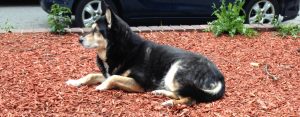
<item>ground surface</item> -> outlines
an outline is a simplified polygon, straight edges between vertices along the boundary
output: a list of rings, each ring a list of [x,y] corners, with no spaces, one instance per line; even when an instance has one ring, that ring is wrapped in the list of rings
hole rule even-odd
[[[20,30],[22,29],[27,30],[32,29],[49,28],[47,21],[47,17],[48,15],[42,8],[39,4],[39,0],[1,0],[0,3],[0,31],[2,30],[1,27],[6,27],[9,25],[14,27],[11,29],[16,29]]]
[[[166,44],[203,54],[216,63],[225,76],[226,84],[226,93],[223,99],[210,103],[201,103],[190,107],[182,105],[171,107],[163,107],[159,104],[169,99],[165,97],[152,95],[149,93],[127,93],[122,91],[114,90],[99,92],[95,92],[95,86],[85,86],[78,88],[68,86],[64,83],[69,79],[76,79],[93,72],[99,72],[95,64],[95,55],[94,51],[85,49],[78,44],[78,34],[69,34],[65,36],[58,36],[46,33],[24,34],[0,34],[0,116],[38,116],[94,116],[98,115],[105,116],[151,116],[155,117],[160,116],[205,116],[203,117],[215,116],[219,117],[226,116],[300,116],[300,39],[282,39],[274,35],[274,32],[262,33],[256,37],[249,39],[239,36],[232,38],[224,36],[217,38],[210,33],[188,32],[158,32],[156,33],[142,33],[141,35],[161,44]],[[280,79],[275,81],[264,72],[265,64],[269,64],[268,71],[276,76]],[[258,68],[249,64],[252,62],[261,64]]]

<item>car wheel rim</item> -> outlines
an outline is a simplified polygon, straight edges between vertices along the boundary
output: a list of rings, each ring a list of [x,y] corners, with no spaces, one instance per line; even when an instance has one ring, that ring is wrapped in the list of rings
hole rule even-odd
[[[249,23],[252,24],[256,23],[265,24],[271,24],[272,21],[275,16],[275,9],[274,5],[270,2],[266,0],[261,0],[263,1],[260,1],[253,5],[248,15],[249,15]]]
[[[101,2],[100,0],[96,1],[97,0],[93,1],[92,1],[86,4],[83,9],[82,14],[82,18],[83,24],[85,27],[89,27],[96,21],[101,17],[102,10],[101,9]]]

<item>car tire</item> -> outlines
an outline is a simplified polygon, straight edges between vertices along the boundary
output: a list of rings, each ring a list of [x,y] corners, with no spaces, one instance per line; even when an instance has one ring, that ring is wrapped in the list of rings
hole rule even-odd
[[[81,0],[77,6],[75,10],[75,25],[79,27],[90,27],[92,23],[96,21],[101,17],[102,11],[98,9],[101,9],[101,4],[103,3],[99,0]],[[113,4],[109,3],[110,7],[115,11],[116,11],[116,9]]]
[[[273,19],[276,17],[278,17],[280,11],[278,2],[275,0],[249,0],[251,1],[247,3],[245,7],[246,23],[253,24],[257,23],[262,24],[271,24]]]

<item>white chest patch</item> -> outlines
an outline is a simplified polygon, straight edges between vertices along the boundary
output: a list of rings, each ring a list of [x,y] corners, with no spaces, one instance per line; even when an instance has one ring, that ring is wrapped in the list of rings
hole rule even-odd
[[[105,62],[103,62],[106,72],[106,76],[109,77],[110,77],[109,71],[108,73],[109,68],[108,64]]]
[[[178,65],[182,62],[180,61],[176,61],[176,62],[172,64],[169,70],[165,76],[164,79],[164,84],[166,89],[167,87],[167,90],[174,91],[178,89],[179,88],[179,84],[178,83],[175,79],[175,76],[178,70],[179,68],[180,70],[180,65]]]

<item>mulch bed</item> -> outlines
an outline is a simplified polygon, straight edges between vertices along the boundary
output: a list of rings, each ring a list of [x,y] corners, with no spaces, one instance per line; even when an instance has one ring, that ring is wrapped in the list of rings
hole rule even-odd
[[[99,92],[95,91],[95,86],[83,86],[79,88],[67,86],[65,83],[68,79],[77,79],[92,72],[100,72],[97,68],[95,62],[95,54],[94,50],[84,49],[78,42],[78,34],[69,34],[62,36],[45,33],[15,34],[0,34],[0,115],[3,116],[116,116],[151,116],[155,117],[160,116],[226,116],[300,116],[300,39],[287,38],[283,39],[275,35],[274,32],[261,32],[259,36],[248,38],[242,36],[230,37],[226,36],[216,37],[210,33],[202,32],[154,32],[152,33],[141,33],[142,37],[150,38],[155,42],[174,46],[205,55],[213,61],[218,66],[225,76],[226,84],[226,93],[223,99],[210,103],[201,103],[191,106],[179,105],[172,107],[163,107],[159,104],[169,99],[165,97],[153,95],[149,93],[129,93],[118,90],[112,90]],[[268,73],[275,75],[279,80],[274,80],[265,70],[266,65],[268,65]],[[251,65],[251,63],[259,63],[259,67],[255,64]]]

